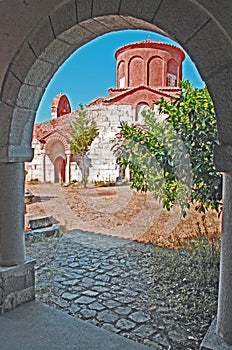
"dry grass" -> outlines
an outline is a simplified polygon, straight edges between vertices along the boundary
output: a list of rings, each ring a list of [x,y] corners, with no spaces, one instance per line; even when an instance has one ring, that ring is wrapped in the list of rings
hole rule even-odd
[[[159,212],[158,218],[151,222],[140,236],[139,241],[150,243],[163,247],[175,248],[202,237],[206,237],[210,240],[219,241],[221,229],[221,219],[216,211],[210,210],[204,214],[196,211],[193,206],[188,210],[187,216],[183,218],[179,209],[176,208],[169,212],[161,207],[158,201],[153,208]],[[117,187],[108,187],[90,188],[84,189],[75,185],[61,188],[67,204],[72,211],[74,215],[90,225],[104,229],[113,229],[117,228],[121,229],[140,215],[147,204],[148,194],[132,191],[128,201],[116,210],[111,212],[101,211],[93,205],[99,198],[110,207],[114,202],[117,192]],[[39,196],[34,199],[33,203],[26,206],[27,214],[43,214],[45,213],[43,204]],[[39,192],[38,187],[43,185],[26,185],[34,193]],[[53,214],[54,218],[59,221],[59,217],[57,217]],[[141,228],[146,226],[141,221]],[[54,207],[55,205],[53,202],[53,213],[55,213]]]

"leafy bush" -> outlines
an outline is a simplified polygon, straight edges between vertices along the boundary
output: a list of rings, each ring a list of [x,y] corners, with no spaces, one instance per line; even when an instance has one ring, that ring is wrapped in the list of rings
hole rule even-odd
[[[122,165],[129,166],[133,175],[132,187],[142,191],[145,189],[154,192],[155,197],[161,199],[165,208],[169,210],[175,205],[180,205],[184,216],[191,203],[196,204],[196,210],[203,212],[210,208],[216,209],[220,213],[222,194],[222,177],[216,170],[213,161],[213,148],[217,141],[217,134],[215,114],[213,104],[206,87],[202,89],[194,89],[188,81],[181,81],[182,92],[176,100],[167,100],[163,98],[156,102],[162,115],[167,117],[162,120],[158,120],[151,110],[143,112],[144,120],[144,126],[121,124],[122,143],[116,147],[116,153]]]

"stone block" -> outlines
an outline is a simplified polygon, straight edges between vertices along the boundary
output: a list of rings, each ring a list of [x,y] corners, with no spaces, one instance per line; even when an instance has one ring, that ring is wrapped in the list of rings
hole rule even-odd
[[[214,147],[214,163],[217,170],[217,171],[222,172],[232,173],[232,145],[218,145]]]
[[[14,106],[17,99],[18,94],[20,90],[22,83],[10,72],[7,77],[5,83],[3,87],[2,96],[2,101],[9,105],[10,105]]]
[[[20,107],[35,110],[37,110],[39,103],[42,97],[45,90],[45,88],[38,87],[25,84],[23,84],[19,92],[17,100],[17,106]]]
[[[0,314],[3,314],[7,311],[9,311],[22,304],[35,299],[35,277],[34,270],[35,260],[29,259],[22,265],[9,267],[0,267]]]
[[[41,228],[36,229],[32,230],[25,231],[25,239],[27,240],[29,237],[34,236],[41,236],[48,237],[59,234],[60,232],[60,226],[56,224],[53,224],[52,226]]]
[[[70,55],[76,48],[75,46],[58,39],[55,39],[45,50],[40,56],[40,59],[48,62],[53,63],[58,66],[59,66],[64,62],[66,58],[70,56]]]
[[[10,127],[11,117],[13,109],[12,107],[1,102],[0,103],[0,126],[1,124],[0,133],[0,145],[4,146],[8,144],[8,138]]]
[[[207,87],[211,95],[212,101],[213,99],[216,114],[218,134],[219,142],[225,144],[231,144],[232,126],[231,109],[231,105],[227,102],[232,100],[232,90],[227,87],[230,86],[232,78],[232,66],[231,64],[217,70],[213,73],[207,78]]]
[[[56,36],[69,29],[75,25],[76,23],[77,25],[76,8],[75,1],[73,0],[61,6],[54,12],[50,15],[51,20],[54,32]]]
[[[24,141],[28,140],[28,147],[30,144],[32,135],[33,123],[34,123],[35,111],[33,111],[29,109],[19,108],[15,108],[13,115],[11,126],[10,138],[9,143],[15,145],[19,145]]]
[[[31,85],[35,86],[46,87],[49,82],[51,78],[59,67],[52,63],[37,59],[29,71],[24,81],[25,84]]]
[[[229,39],[227,42],[225,39],[224,33],[218,31],[218,28],[215,22],[210,21],[205,25],[191,38],[188,41],[185,45],[185,49],[189,52],[193,60],[196,56],[198,58],[198,62],[197,67],[203,78],[206,77],[215,70],[216,66],[218,71],[220,66],[224,68],[227,64],[231,66],[231,49],[229,43]],[[217,46],[211,38],[217,37]]]
[[[156,32],[160,34],[166,35],[166,33],[152,23],[150,23],[141,19],[136,18],[134,17],[123,15],[121,17],[122,19],[127,25],[126,29],[139,29],[151,31]]]
[[[216,20],[217,18],[217,22],[222,24],[223,28],[227,33],[231,32],[232,27],[231,26],[231,20],[230,16],[225,15],[231,13],[231,2],[229,1],[221,2],[217,4],[220,6],[215,6],[215,2],[214,2],[211,0],[198,0],[199,5],[202,5]]]
[[[92,14],[92,0],[78,0],[77,2],[76,0],[77,12],[77,18],[79,23],[87,19],[91,18]]]
[[[120,0],[109,1],[107,0],[96,0],[93,2],[93,6],[92,15],[94,17],[105,15],[109,15],[118,14],[120,5]]]
[[[72,45],[76,45],[75,46],[76,49],[87,43],[96,37],[95,35],[83,27],[79,26],[81,25],[76,25],[76,26],[72,28],[61,34],[60,33],[59,39],[60,39]]]
[[[154,18],[153,23],[159,27],[164,28],[166,31],[172,38],[177,39],[180,44],[185,43],[187,39],[191,37],[193,33],[194,33],[206,23],[209,19],[209,15],[199,7],[192,2],[180,0],[175,0],[172,7],[169,0],[163,0]],[[181,31],[180,28],[180,23],[179,18],[181,18]],[[211,39],[212,41],[212,35]]]
[[[43,217],[38,217],[31,219],[29,219],[29,225],[32,230],[42,228],[48,227],[53,225],[54,224],[54,220],[52,216],[41,216]]]
[[[50,22],[48,17],[46,17],[46,19],[39,24],[32,32],[28,39],[29,43],[38,58],[42,53],[43,53],[48,46],[55,38]]]
[[[141,18],[148,21],[152,21],[153,17],[156,12],[159,5],[160,5],[160,1],[158,0],[142,0],[144,1],[130,0],[131,1],[122,0],[120,8],[120,15],[128,15],[133,16],[137,18]]]
[[[27,41],[17,53],[12,64],[11,69],[11,70],[15,76],[17,76],[18,79],[23,82],[27,74],[29,69],[33,64],[37,58],[31,48],[28,44]]]
[[[0,146],[0,163],[4,163],[8,162],[8,147],[6,146]]]
[[[7,150],[7,161],[11,162],[9,163],[18,162],[29,162],[32,160],[34,153],[33,149],[29,146],[31,145],[21,145],[17,146],[13,145],[10,145]],[[1,150],[0,149],[0,154],[1,154]],[[1,158],[1,156],[0,155],[0,160]]]
[[[94,34],[94,38],[96,38],[96,37],[104,34],[110,31],[109,30],[105,25],[104,25],[96,20],[91,19],[87,19],[89,20],[86,20],[80,24],[81,26],[89,31]]]

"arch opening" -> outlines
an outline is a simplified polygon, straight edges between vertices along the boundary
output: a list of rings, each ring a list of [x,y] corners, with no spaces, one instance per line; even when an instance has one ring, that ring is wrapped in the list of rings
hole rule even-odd
[[[139,111],[144,108],[144,107],[148,105],[146,102],[139,102],[141,103],[137,105],[137,111]],[[121,173],[122,179],[126,174],[126,169],[121,169]],[[94,112],[96,112],[95,110]],[[56,174],[55,175],[56,177]]]
[[[59,155],[56,159],[55,157],[54,166],[54,182],[57,183],[65,183],[65,167],[66,163],[64,158],[60,156]]]
[[[61,41],[65,42],[67,45],[62,54],[62,59],[60,56],[55,63],[50,63],[52,55],[48,53],[49,51],[49,45],[39,53],[38,57],[29,71],[26,71],[26,74],[21,81],[23,81],[20,88],[13,97],[9,96],[9,105],[13,107],[13,111],[9,136],[9,144],[14,147],[9,147],[7,154],[7,161],[15,161],[19,159],[25,159],[29,160],[31,156],[30,147],[31,137],[34,118],[36,109],[43,93],[45,86],[59,66],[70,54],[74,50],[85,41],[92,40],[93,37],[114,29],[109,27],[109,22],[107,28],[102,29],[102,23],[107,22],[108,16],[103,16],[102,21],[94,20],[96,22],[101,23],[98,34],[89,32],[83,35],[82,43],[78,41],[79,45],[74,43],[79,34],[75,26],[69,29],[69,33],[61,32],[56,38],[51,40],[50,44],[57,43],[59,52],[61,52]],[[168,24],[161,21],[160,27],[165,27],[165,23],[168,31],[179,39],[179,42],[186,42],[185,48],[192,53],[192,56],[197,58],[198,65],[201,69],[202,75],[206,77],[206,81],[212,95],[218,115],[219,138],[226,144],[230,144],[230,139],[231,135],[230,130],[226,130],[230,124],[228,117],[222,118],[222,115],[229,115],[228,103],[225,103],[225,107],[220,110],[222,103],[220,100],[221,94],[218,88],[213,86],[216,83],[217,73],[223,83],[223,78],[216,72],[212,66],[212,61],[207,61],[207,55],[205,50],[201,54],[198,49],[197,53],[194,52],[195,42],[191,43],[191,35],[189,41],[183,39],[181,31],[175,33]],[[118,16],[118,21],[117,28],[125,27],[126,22],[129,27],[132,22],[134,26],[143,28],[147,27],[157,29],[147,21],[141,21],[136,18],[126,18],[125,22],[120,22]],[[207,27],[208,24],[213,26],[211,18],[209,19],[203,10],[204,20],[201,28]],[[44,69],[39,68],[42,62],[45,66],[47,61],[47,70],[46,75]],[[33,74],[35,69],[40,73],[39,78]],[[68,34],[73,34],[73,37],[70,39]],[[226,66],[226,62],[223,62],[222,68]],[[225,95],[222,100],[224,103],[226,99]],[[201,11],[198,7],[196,13]],[[10,82],[6,80],[5,86]],[[79,24],[77,29],[81,30]],[[16,69],[17,67],[17,56],[16,58]],[[220,43],[217,48],[220,50]],[[221,62],[219,58],[219,67]],[[218,53],[217,57],[221,57]],[[123,19],[122,15],[120,18]]]

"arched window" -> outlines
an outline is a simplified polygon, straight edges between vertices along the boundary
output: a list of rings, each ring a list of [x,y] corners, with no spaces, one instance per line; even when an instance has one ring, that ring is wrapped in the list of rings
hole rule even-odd
[[[177,76],[178,66],[177,62],[173,59],[172,59],[168,61],[167,68],[167,77],[166,82],[167,86],[174,87],[176,87],[178,82],[177,81]]]
[[[117,72],[117,87],[120,88],[125,88],[125,63],[123,60],[118,63]]]
[[[143,118],[142,112],[147,111],[145,110],[149,110],[149,105],[145,102],[141,102],[137,105],[136,110],[135,121],[142,122],[144,117]]]

